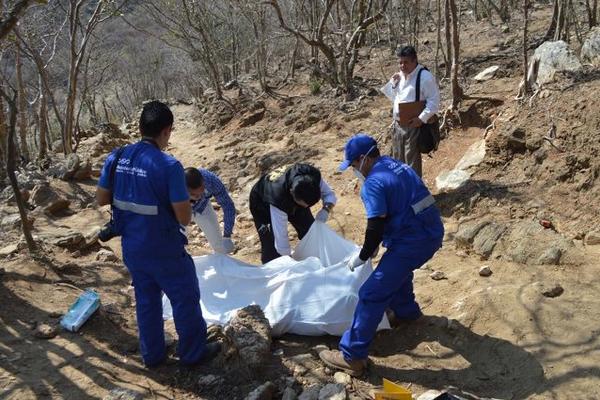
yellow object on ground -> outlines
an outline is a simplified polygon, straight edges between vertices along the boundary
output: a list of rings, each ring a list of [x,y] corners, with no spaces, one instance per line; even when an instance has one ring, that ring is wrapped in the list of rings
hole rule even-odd
[[[403,387],[388,380],[384,378],[383,381],[383,391],[375,392],[375,400],[412,400],[412,396],[411,392]]]

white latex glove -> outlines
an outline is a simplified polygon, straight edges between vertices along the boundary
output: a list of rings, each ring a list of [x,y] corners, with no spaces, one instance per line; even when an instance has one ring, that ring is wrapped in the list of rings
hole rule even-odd
[[[347,259],[346,264],[349,269],[353,272],[356,268],[364,264],[366,261],[361,260],[359,256],[361,250],[357,250],[354,254]]]
[[[328,219],[329,215],[329,213],[326,209],[322,208],[322,209],[318,211],[315,217],[315,220],[325,223]]]
[[[222,242],[222,246],[226,254],[232,254],[235,248],[234,244],[231,238],[227,237],[225,237]]]

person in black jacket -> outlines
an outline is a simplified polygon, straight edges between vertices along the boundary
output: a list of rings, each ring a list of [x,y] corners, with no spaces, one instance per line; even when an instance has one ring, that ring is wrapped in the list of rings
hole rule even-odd
[[[301,239],[305,236],[314,221],[326,222],[333,207],[337,200],[335,195],[329,186],[321,177],[320,170],[308,164],[297,163],[292,165],[286,165],[262,176],[251,190],[249,202],[251,211],[261,244],[261,259],[263,264],[281,256],[292,254],[288,236],[288,221],[292,224]],[[323,203],[322,209],[313,217],[310,208],[322,199]]]

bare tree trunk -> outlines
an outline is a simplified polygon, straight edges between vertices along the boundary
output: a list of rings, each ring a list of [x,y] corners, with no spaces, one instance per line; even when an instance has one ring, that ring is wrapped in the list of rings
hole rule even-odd
[[[590,0],[585,0],[585,11],[587,12],[588,18],[588,24],[590,28],[593,28],[596,24],[596,14],[592,12],[592,7],[590,4]],[[596,0],[594,0],[595,4]]]
[[[40,100],[39,119],[39,140],[38,159],[42,160],[47,157],[48,139],[48,129],[47,120],[48,116],[47,105],[47,101],[46,97],[43,92],[44,90],[40,79]]]
[[[97,3],[89,18],[83,27],[81,25],[80,14],[83,3],[82,1],[71,0],[68,11],[69,21],[69,39],[70,45],[69,68],[69,76],[63,136],[63,145],[65,154],[69,154],[73,152],[73,131],[77,122],[75,120],[76,115],[75,110],[75,105],[77,97],[78,81],[81,65],[85,57],[88,43],[93,31],[100,21],[101,14],[104,8],[104,2],[101,1]]]
[[[413,25],[413,33],[414,41],[413,39],[414,46],[417,50],[418,48],[418,41],[419,35],[418,37],[419,25],[419,16],[420,18],[419,11],[420,4],[419,0],[415,0],[414,12],[415,12],[414,16]]]
[[[445,0],[445,17],[444,24],[446,44],[446,51],[447,61],[445,65],[446,69],[445,70],[445,77],[449,78],[451,74],[451,70],[452,50],[451,27],[450,8],[450,0]]]
[[[458,27],[458,14],[455,0],[449,0],[450,6],[452,25],[452,42],[453,46],[452,53],[452,66],[451,71],[452,93],[452,109],[456,109],[462,98],[463,93],[461,88],[458,83],[459,67],[460,41]]]
[[[527,96],[531,92],[531,88],[529,82],[527,78],[528,74],[528,16],[529,0],[523,0],[523,11],[524,15],[523,32],[523,92],[523,96]]]
[[[33,239],[28,221],[27,214],[23,199],[19,188],[17,179],[15,175],[15,152],[14,139],[16,128],[17,109],[16,100],[17,95],[15,94],[12,99],[6,96],[3,89],[1,95],[4,96],[9,103],[10,115],[9,120],[8,143],[8,152],[6,162],[6,170],[14,193],[20,216],[22,229],[30,254],[33,255],[37,253],[37,246]]]
[[[3,183],[6,176],[6,168],[7,145],[7,136],[6,117],[4,107],[3,97],[0,94],[0,163],[0,183]]]
[[[566,31],[565,27],[566,17],[566,0],[557,0],[558,8],[556,27],[554,34],[554,41],[560,40],[564,37],[563,31]]]
[[[558,18],[559,8],[559,1],[561,0],[553,0],[553,11],[550,25],[544,37],[547,40],[554,37],[556,30]]]
[[[434,72],[437,79],[439,80],[439,53],[441,45],[441,0],[436,0],[437,10],[437,33],[436,46]]]
[[[300,40],[300,39],[296,37],[295,42],[294,48],[292,52],[292,54],[290,58],[290,67],[289,71],[291,78],[294,78],[295,74],[296,66],[296,60],[299,48]]]
[[[28,148],[27,137],[27,103],[22,76],[22,68],[21,51],[18,45],[16,48],[15,69],[16,75],[18,99],[17,103],[18,107],[18,122],[19,128],[20,152],[25,161],[29,161],[30,157]]]
[[[65,114],[65,124],[63,136],[63,150],[65,154],[70,154],[73,150],[73,135],[75,112],[75,103],[77,92],[77,86],[78,86],[76,74],[71,73],[69,79],[67,102]]]

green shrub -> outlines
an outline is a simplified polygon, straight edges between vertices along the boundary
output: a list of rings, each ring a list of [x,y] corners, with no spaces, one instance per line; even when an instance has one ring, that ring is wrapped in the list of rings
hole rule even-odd
[[[320,81],[316,79],[311,79],[309,82],[310,93],[313,95],[319,94],[321,89],[321,85],[322,85],[321,81]]]

